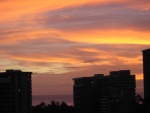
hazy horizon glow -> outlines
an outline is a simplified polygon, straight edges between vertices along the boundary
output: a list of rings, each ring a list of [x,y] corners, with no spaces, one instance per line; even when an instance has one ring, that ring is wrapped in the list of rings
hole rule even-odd
[[[150,47],[150,3],[146,0],[109,0],[111,1],[103,0],[78,0],[74,1],[62,0],[57,0],[53,1],[45,0],[32,1],[28,0],[4,0],[0,2],[1,17],[0,20],[0,59],[1,57],[0,71],[4,71],[7,69],[20,69],[24,71],[33,71],[33,95],[48,94],[72,94],[72,78],[84,76],[91,76],[96,73],[103,73],[108,75],[110,71],[127,69],[131,70],[131,73],[136,75],[137,83],[137,91],[142,93],[142,56],[141,50],[145,49]]]

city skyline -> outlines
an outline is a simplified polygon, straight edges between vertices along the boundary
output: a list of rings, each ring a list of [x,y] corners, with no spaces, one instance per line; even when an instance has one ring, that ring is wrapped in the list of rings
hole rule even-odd
[[[137,85],[137,93],[138,91],[141,95],[143,91],[143,84],[142,53],[141,51],[150,47],[150,30],[149,26],[150,14],[150,3],[145,0],[121,0],[123,1],[115,0],[108,1],[104,0],[78,0],[74,1],[62,0],[57,1],[41,0],[36,1],[34,0],[30,1],[26,0],[6,0],[4,1],[0,1],[1,18],[0,19],[0,59],[0,71],[2,72],[8,69],[14,69],[33,72],[33,95],[45,95],[72,94],[72,84],[73,86],[72,78],[83,76],[91,76],[97,73],[103,73],[107,76],[109,71],[114,70],[131,70],[131,73],[136,75]]]
[[[111,71],[109,76],[104,76],[104,74],[95,74],[94,76],[88,77],[84,77],[74,78],[73,92],[74,106],[78,111],[79,109],[79,113],[118,113],[130,113],[131,111],[131,105],[134,109],[133,103],[135,99],[136,91],[135,75],[130,75],[130,70],[121,70],[117,71]]]

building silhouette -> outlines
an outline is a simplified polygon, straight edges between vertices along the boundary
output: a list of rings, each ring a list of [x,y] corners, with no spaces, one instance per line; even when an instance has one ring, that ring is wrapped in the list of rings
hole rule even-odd
[[[150,49],[147,49],[142,51],[143,53],[143,67],[144,81],[144,96],[145,104],[147,105],[149,102],[150,103],[150,53]],[[150,104],[149,104],[149,108],[150,106]]]
[[[0,72],[0,113],[31,113],[32,101],[32,95],[31,80],[31,76],[32,72],[23,72],[20,70],[6,70],[6,72]]]
[[[97,74],[91,77],[86,77],[74,78],[73,94],[74,98],[74,105],[76,109],[77,109],[79,113],[129,113],[130,111],[135,98],[135,75],[130,75],[130,70],[121,70],[119,71],[114,71],[110,72],[110,75],[106,76],[105,76],[102,74]]]

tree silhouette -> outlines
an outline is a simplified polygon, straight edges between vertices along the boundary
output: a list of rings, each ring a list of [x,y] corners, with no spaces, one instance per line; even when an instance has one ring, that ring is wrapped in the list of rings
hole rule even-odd
[[[136,102],[139,104],[144,104],[144,100],[138,93],[135,97]]]
[[[136,94],[135,97],[135,103],[134,101],[135,108],[135,112],[138,113],[148,113],[148,112],[144,103],[144,99],[140,96],[142,95]]]
[[[32,108],[32,113],[75,113],[75,109],[71,106],[69,106],[64,102],[58,103],[60,102],[56,102],[53,100],[49,103],[51,104],[47,104],[43,102],[42,102],[38,105],[32,107],[33,109]]]

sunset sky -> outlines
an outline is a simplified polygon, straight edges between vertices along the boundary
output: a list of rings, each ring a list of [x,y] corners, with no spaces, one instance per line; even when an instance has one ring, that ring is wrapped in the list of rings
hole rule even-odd
[[[109,71],[122,70],[131,70],[131,73],[136,75],[137,83],[137,92],[140,93],[143,91],[142,78],[142,54],[141,50],[146,49],[150,47],[150,0],[73,0],[75,1],[69,0],[0,0],[0,71],[4,71],[7,69],[19,69],[23,71],[29,71],[33,72],[32,81],[33,91],[33,95],[49,95],[68,94],[72,94],[73,83],[72,78],[86,76],[92,76],[95,74],[102,73],[108,75]]]

